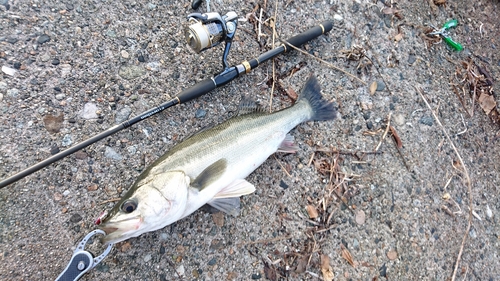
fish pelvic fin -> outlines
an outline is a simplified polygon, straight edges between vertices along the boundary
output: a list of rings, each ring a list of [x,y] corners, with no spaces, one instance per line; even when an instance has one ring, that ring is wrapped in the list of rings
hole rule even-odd
[[[191,187],[199,190],[200,191],[210,184],[218,179],[225,171],[227,167],[227,159],[222,158],[212,164],[203,170],[190,185]]]
[[[232,216],[237,216],[240,211],[240,196],[249,194],[255,192],[255,186],[247,181],[243,179],[238,179],[233,182],[229,185],[221,190],[212,200],[208,202],[209,205]]]
[[[207,203],[209,204],[209,205],[225,213],[236,217],[240,212],[240,198],[236,198],[232,197],[234,198],[227,198],[213,199]]]
[[[299,97],[299,101],[305,101],[309,104],[312,109],[312,116],[310,120],[319,121],[327,120],[331,120],[335,118],[337,114],[336,110],[332,102],[327,102],[321,94],[321,89],[319,84],[315,76],[311,75],[306,82]]]

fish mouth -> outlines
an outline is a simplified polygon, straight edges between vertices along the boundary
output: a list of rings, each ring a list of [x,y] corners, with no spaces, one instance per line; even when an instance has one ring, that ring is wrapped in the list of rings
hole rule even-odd
[[[115,243],[123,241],[132,237],[138,236],[140,234],[139,230],[143,220],[141,216],[133,217],[117,221],[111,221],[103,223],[97,227],[102,230],[107,234],[102,238],[101,237],[101,242],[105,244],[111,243]]]

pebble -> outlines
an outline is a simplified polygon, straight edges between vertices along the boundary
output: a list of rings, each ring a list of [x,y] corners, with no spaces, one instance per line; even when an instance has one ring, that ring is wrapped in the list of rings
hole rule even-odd
[[[335,14],[333,18],[335,19],[333,20],[342,21],[343,21],[343,17],[340,15],[339,14]]]
[[[137,151],[137,147],[135,146],[129,146],[128,145],[127,150],[129,153],[129,154],[134,155]]]
[[[430,116],[423,116],[419,121],[419,123],[426,125],[431,126],[433,125],[434,119]]]
[[[132,109],[129,107],[125,107],[121,109],[116,113],[115,119],[115,123],[118,124],[119,124],[127,120],[131,114],[132,113]]]
[[[251,279],[254,280],[258,280],[262,278],[261,274],[259,273],[255,273],[251,275]]]
[[[67,196],[71,193],[70,192],[69,190],[65,190],[63,193],[63,196]]]
[[[19,90],[15,88],[7,90],[7,96],[9,97],[16,98],[18,96],[19,92]]]
[[[61,100],[64,99],[65,95],[65,94],[62,93],[60,94],[55,95],[55,97],[57,100]]]
[[[105,157],[115,160],[122,160],[123,157],[112,148],[108,146],[106,146],[104,156],[105,154]]]
[[[97,265],[96,268],[97,271],[104,272],[104,273],[108,272],[110,268],[109,267],[108,265],[104,263],[101,263]]]
[[[44,34],[40,36],[39,36],[37,40],[37,43],[42,44],[46,43],[46,42],[50,41],[51,38],[48,35]]]
[[[168,234],[164,233],[161,233],[160,236],[160,240],[162,241],[166,241],[168,238]]]
[[[60,60],[58,58],[54,58],[51,63],[53,64],[51,65],[59,65],[60,64]]]
[[[0,103],[3,99],[3,95],[4,94],[0,93]]]
[[[128,52],[126,50],[122,50],[121,52],[121,56],[126,59],[128,59],[130,56]]]
[[[70,222],[75,223],[76,223],[82,220],[82,216],[76,213],[72,215],[70,219]]]
[[[383,91],[386,87],[385,83],[382,81],[377,81],[377,86],[376,91]]]
[[[6,41],[11,44],[15,44],[18,40],[17,38],[13,37],[8,37],[7,36]],[[0,4],[1,6],[1,2]]]
[[[178,274],[178,275],[182,277],[182,275],[183,277],[185,273],[185,269],[183,265],[179,265],[181,266],[177,267],[176,271]]]
[[[152,259],[152,255],[150,254],[146,254],[148,255],[144,256],[143,260],[145,261],[143,262],[148,262]]]
[[[208,263],[208,265],[215,265],[217,263],[217,259],[216,258],[212,258]]]
[[[408,60],[408,64],[412,65],[416,60],[416,55],[414,54],[409,54]]]
[[[120,77],[129,80],[140,77],[146,74],[146,70],[139,66],[133,65],[123,65],[125,66],[121,66],[118,73]]]
[[[206,115],[206,110],[202,109],[197,109],[197,111],[195,113],[195,117],[199,119],[201,119],[205,117]]]
[[[6,82],[0,81],[0,90],[3,90],[7,88],[7,83]]]
[[[67,134],[63,137],[61,144],[62,146],[67,147],[65,146],[70,146],[72,143],[72,139],[71,135]]]
[[[492,218],[493,216],[492,210],[490,209],[489,205],[487,205],[486,212],[486,214],[488,218]]]
[[[13,66],[14,66],[15,69],[19,70],[21,67],[22,66],[20,62],[14,62]]]
[[[405,124],[405,118],[403,114],[395,114],[394,117],[394,121],[396,125],[401,126]]]
[[[14,76],[17,71],[16,70],[16,69],[5,66],[1,66],[3,67],[1,68],[2,72],[8,75],[13,76]]]
[[[50,60],[50,55],[46,54],[43,54],[40,58],[42,62],[48,62],[46,61]]]
[[[138,57],[138,61],[141,62],[145,62],[146,61],[144,56],[143,55],[139,55]]]
[[[97,111],[98,109],[96,104],[90,102],[85,104],[83,109],[80,113],[80,116],[84,119],[94,119],[98,118]]]

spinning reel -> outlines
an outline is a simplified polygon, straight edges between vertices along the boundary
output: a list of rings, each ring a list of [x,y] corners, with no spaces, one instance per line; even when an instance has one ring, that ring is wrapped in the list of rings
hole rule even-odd
[[[237,13],[231,11],[222,17],[219,13],[211,12],[202,14],[200,13],[192,13],[187,16],[188,24],[185,28],[185,35],[188,45],[197,53],[198,53],[218,45],[223,42],[225,42],[225,47],[222,60],[223,66],[224,69],[228,69],[229,65],[227,61],[227,57],[237,28]]]

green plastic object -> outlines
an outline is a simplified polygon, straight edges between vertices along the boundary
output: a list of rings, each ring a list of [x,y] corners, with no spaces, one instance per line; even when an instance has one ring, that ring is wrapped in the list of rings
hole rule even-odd
[[[445,36],[443,36],[443,40],[452,48],[456,51],[460,51],[463,50],[463,46],[459,43],[452,40],[451,37]]]
[[[451,20],[443,24],[443,29],[446,30],[450,29],[450,28],[458,26],[458,20],[454,19]]]

